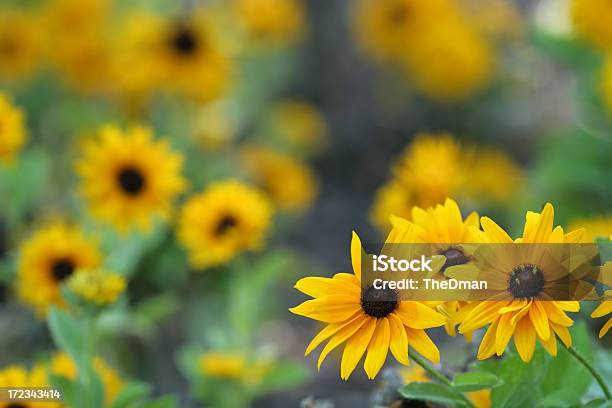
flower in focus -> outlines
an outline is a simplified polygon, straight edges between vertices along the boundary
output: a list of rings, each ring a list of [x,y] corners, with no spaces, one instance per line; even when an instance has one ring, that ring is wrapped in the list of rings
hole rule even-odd
[[[250,146],[242,150],[242,159],[249,173],[280,209],[292,212],[300,212],[310,207],[317,194],[317,181],[310,168],[304,162],[285,154],[266,148]]]
[[[18,108],[13,106],[6,94],[0,92],[0,162],[10,162],[26,141],[26,136],[25,121],[23,112]]]
[[[248,385],[256,385],[260,383],[271,369],[273,362],[266,360],[260,360],[252,361],[240,353],[234,353],[212,351],[202,354],[199,360],[199,365],[200,373],[206,377],[211,378],[226,380],[242,383]]]
[[[4,7],[0,7],[0,82],[6,80],[11,82],[28,76],[37,68],[36,64],[41,52],[40,32],[37,28],[38,26],[37,22],[32,14],[28,12]]]
[[[423,329],[442,326],[446,323],[446,318],[424,303],[413,301],[398,301],[396,291],[389,290],[385,295],[394,300],[381,300],[381,293],[372,287],[361,290],[361,243],[357,234],[353,233],[351,244],[351,256],[354,274],[338,273],[331,278],[315,277],[303,278],[296,283],[295,288],[314,298],[290,309],[292,313],[310,318],[327,324],[323,330],[317,334],[308,346],[305,353],[307,355],[329,338],[318,359],[318,368],[333,349],[346,342],[341,363],[341,378],[347,380],[366,352],[364,368],[368,378],[373,379],[378,373],[385,362],[389,350],[400,363],[407,365],[409,346],[433,362],[438,362],[440,358],[438,349]]]
[[[125,385],[124,381],[116,370],[108,365],[101,357],[95,357],[92,361],[92,366],[100,378],[104,389],[104,400],[106,405],[112,403]],[[51,360],[50,367],[50,372],[54,375],[63,377],[69,380],[76,380],[78,373],[76,363],[65,353],[61,352],[55,354]]]
[[[181,210],[178,221],[178,238],[182,244],[188,251],[191,264],[197,268],[202,268],[219,265],[228,261],[241,251],[258,249],[263,245],[266,234],[270,226],[272,214],[272,207],[266,196],[258,190],[254,188],[237,181],[226,181],[215,183],[207,187],[203,192],[192,197],[186,202]]]
[[[184,190],[186,184],[180,173],[183,161],[182,156],[171,151],[166,141],[153,141],[150,129],[135,126],[125,132],[114,126],[106,126],[100,132],[100,137],[84,142],[84,155],[76,165],[76,170],[81,178],[80,190],[87,203],[92,214],[101,220],[110,223],[123,232],[135,226],[143,230],[149,229],[153,217],[157,216],[166,219],[170,216],[173,198]]]
[[[12,389],[19,388],[37,388],[50,387],[47,377],[46,369],[41,365],[34,366],[31,370],[27,370],[25,367],[14,365],[0,369],[0,388],[8,388]],[[43,402],[41,403],[31,402],[18,403],[12,402],[6,402],[0,401],[0,408],[58,408],[64,405],[60,403]]]
[[[603,302],[592,312],[591,317],[593,318],[597,318],[606,316],[612,313],[612,301],[608,300]],[[599,339],[606,335],[609,330],[612,326],[612,317],[610,317],[600,330],[599,335]],[[612,291],[607,291],[606,294],[608,297],[612,295]]]
[[[545,293],[547,288],[554,286],[557,277],[554,272],[558,263],[550,264],[539,251],[531,251],[529,258],[508,256],[500,257],[495,271],[489,278],[490,285],[506,292],[500,301],[483,301],[476,305],[465,317],[459,326],[460,334],[489,325],[478,351],[478,359],[485,359],[495,354],[502,355],[510,339],[514,336],[514,342],[521,359],[526,362],[530,361],[533,355],[537,338],[549,354],[555,356],[557,352],[557,336],[568,348],[573,343],[568,328],[574,323],[565,312],[577,312],[581,305],[576,301],[561,301],[541,300],[541,295]],[[554,227],[554,208],[548,202],[540,213],[528,211],[522,237],[514,240],[490,218],[484,216],[480,221],[484,232],[473,228],[472,231],[480,242],[499,243],[579,243],[582,235],[581,229],[566,234],[561,226]],[[468,272],[460,265],[452,268],[457,277]]]
[[[305,29],[305,11],[304,6],[301,0],[234,0],[234,4],[235,12],[239,22],[243,25],[249,35],[256,41],[262,41],[274,44],[283,45],[293,43],[301,38]]]
[[[95,243],[86,238],[80,229],[60,223],[54,223],[43,228],[38,231],[21,245],[19,261],[17,267],[17,289],[19,297],[23,302],[32,307],[41,316],[45,316],[50,305],[64,305],[60,291],[60,287],[71,275],[80,273],[84,269],[97,267],[100,262],[100,254]]]
[[[579,37],[600,48],[605,49],[609,49],[612,42],[612,26],[610,22],[612,19],[612,4],[606,0],[571,0],[571,16],[575,34]]]
[[[70,277],[67,284],[71,291],[80,298],[95,305],[102,306],[114,303],[124,291],[126,287],[126,282],[124,278],[117,274],[103,271],[98,269],[83,271]]]
[[[601,215],[603,216],[597,216],[590,218],[581,218],[573,220],[569,225],[570,230],[582,228],[584,229],[583,242],[595,242],[599,238],[603,238],[612,240],[612,216]]]
[[[292,99],[281,102],[274,106],[270,115],[272,132],[279,136],[292,147],[301,152],[317,153],[321,151],[327,144],[328,131],[326,122],[323,116],[310,104],[304,101],[297,99]]]

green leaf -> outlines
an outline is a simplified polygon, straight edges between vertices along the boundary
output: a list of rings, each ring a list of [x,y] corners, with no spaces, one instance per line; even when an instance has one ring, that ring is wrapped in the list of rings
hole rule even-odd
[[[127,408],[132,404],[140,400],[145,398],[151,391],[151,386],[145,383],[137,382],[132,382],[123,387],[119,393],[114,400],[110,408]]]
[[[265,377],[258,389],[258,394],[263,394],[293,388],[305,382],[309,377],[310,372],[303,364],[294,362],[281,362],[274,367]]]
[[[135,405],[135,408],[176,408],[178,404],[176,398],[173,396],[165,396],[158,399],[141,403]]]
[[[535,402],[539,400],[540,394],[539,386],[547,370],[547,361],[543,351],[539,347],[535,352],[531,362],[527,363],[523,362],[518,354],[506,350],[506,355],[496,374],[505,383],[498,387],[492,389],[492,406],[499,408],[511,408],[525,406],[535,406]]]
[[[424,401],[431,401],[435,403],[447,405],[455,407],[456,406],[464,407],[466,404],[460,393],[448,387],[443,385],[430,382],[425,383],[419,382],[413,382],[403,387],[398,390],[402,397],[408,399]]]
[[[62,310],[56,308],[52,308],[48,317],[48,324],[51,335],[56,345],[74,359],[78,366],[82,367],[86,365],[82,358],[85,354],[85,344],[83,334],[83,325],[74,318]]]
[[[569,389],[560,389],[546,395],[538,402],[537,407],[540,408],[556,408],[567,407],[571,406],[575,404],[579,404],[580,398],[576,396],[573,390]]]
[[[612,408],[612,401],[611,401],[604,399],[596,399],[590,401],[584,405],[581,405],[578,407],[583,408]]]
[[[77,384],[64,377],[51,374],[49,376],[49,380],[52,385],[60,390],[63,400],[66,406],[77,406]]]
[[[487,372],[467,372],[457,374],[454,378],[452,386],[456,391],[463,392],[474,391],[502,386],[503,381],[495,375]]]

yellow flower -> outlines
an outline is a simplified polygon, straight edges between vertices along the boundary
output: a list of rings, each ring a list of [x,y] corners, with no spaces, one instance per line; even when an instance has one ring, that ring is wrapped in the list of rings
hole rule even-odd
[[[237,119],[230,108],[226,103],[220,102],[207,105],[199,109],[194,119],[193,128],[193,135],[196,142],[205,150],[215,151],[228,146],[235,141],[238,134],[238,130]]]
[[[421,366],[417,365],[409,368],[402,368],[398,371],[404,384],[408,384],[414,382],[427,382],[432,381],[427,375],[425,370]]]
[[[48,54],[52,63],[60,72],[67,83],[81,91],[96,91],[105,90],[110,80],[110,72],[111,50],[109,38],[111,2],[107,0],[52,0],[46,5],[44,26],[46,34]]]
[[[591,317],[596,318],[602,317],[608,315],[612,313],[612,300],[608,300],[603,302],[592,312]],[[601,329],[599,333],[599,339],[606,335],[612,325],[612,317],[610,317]],[[606,294],[608,297],[612,295],[612,291],[607,291]]]
[[[50,387],[47,377],[46,369],[41,365],[37,365],[28,371],[25,367],[14,365],[0,369],[0,388],[33,388]],[[5,402],[0,401],[0,408],[58,408],[64,405],[60,403],[42,402],[44,403],[29,402],[25,403]]]
[[[27,135],[25,127],[25,120],[23,112],[18,108],[12,105],[7,95],[0,91],[0,162],[10,162],[26,141]]]
[[[371,221],[382,231],[387,231],[390,227],[389,219],[391,215],[403,218],[410,218],[412,209],[418,200],[417,193],[414,189],[409,186],[407,182],[400,182],[396,180],[391,180],[383,185],[376,193],[370,215]]]
[[[569,229],[572,230],[582,228],[585,230],[583,237],[583,242],[593,242],[598,238],[603,238],[612,240],[612,216],[606,215],[603,215],[590,218],[581,218],[573,220],[569,225]]]
[[[228,380],[243,383],[249,385],[256,385],[260,383],[273,366],[273,362],[266,360],[251,360],[239,353],[235,353],[210,351],[203,354],[199,360],[199,367],[201,374],[207,377]]]
[[[612,4],[605,0],[571,0],[571,15],[575,34],[579,37],[600,48],[605,49],[610,49],[612,42],[612,25],[609,23],[612,19]]]
[[[98,269],[86,270],[72,276],[68,281],[68,287],[79,297],[88,302],[101,306],[107,305],[115,302],[119,296],[123,293],[126,287],[126,280],[121,276],[114,273],[102,271]]]
[[[0,7],[0,80],[14,81],[30,75],[36,68],[36,64],[41,53],[40,29],[38,31],[38,22],[34,16],[28,12],[5,7]]]
[[[130,94],[143,94],[155,89],[165,90],[194,98],[201,102],[207,102],[221,95],[227,88],[231,79],[232,69],[232,62],[222,44],[209,15],[200,9],[180,17],[169,19],[149,13],[135,13],[127,17],[117,39],[117,55],[114,68],[117,84],[121,91]]]
[[[96,244],[86,238],[79,228],[60,223],[53,223],[41,229],[21,245],[19,261],[17,267],[17,288],[20,299],[31,307],[41,316],[45,316],[50,305],[64,305],[60,291],[60,287],[70,275],[81,273],[82,269],[98,267],[100,260],[100,256]]]
[[[280,209],[292,212],[300,212],[310,207],[317,194],[317,180],[307,164],[294,157],[266,148],[252,146],[242,149],[242,159],[249,173]]]
[[[491,393],[491,389],[484,389],[482,390],[474,391],[466,393],[467,398],[473,403],[476,408],[489,408],[492,406]]]
[[[463,190],[465,195],[475,198],[480,197],[498,202],[507,202],[515,197],[515,193],[524,185],[526,178],[522,170],[516,162],[508,155],[502,151],[491,147],[474,148],[474,157],[466,167],[466,182]]]
[[[292,147],[296,149],[300,152],[313,153],[319,153],[327,144],[328,131],[326,122],[323,116],[310,104],[304,101],[297,99],[290,99],[277,104],[272,110],[270,115],[271,121],[272,131],[279,136]]]
[[[262,246],[271,222],[272,208],[267,198],[259,191],[254,188],[237,181],[225,181],[215,183],[207,187],[203,192],[192,197],[186,202],[181,211],[178,221],[178,237],[181,243],[188,251],[191,264],[197,268],[202,268],[219,265],[229,261],[238,253],[245,250],[255,250]]]
[[[84,144],[84,155],[76,165],[76,170],[81,178],[80,190],[87,203],[92,214],[101,220],[112,224],[122,232],[134,227],[144,230],[149,229],[153,217],[169,218],[171,212],[173,199],[184,190],[186,184],[180,173],[183,161],[182,156],[171,151],[166,141],[153,141],[150,129],[139,127],[134,127],[124,132],[115,126],[107,126],[100,130],[100,137],[93,140],[87,140]]]
[[[301,0],[234,0],[235,12],[239,22],[243,25],[247,32],[254,40],[270,42],[275,44],[284,45],[297,41],[301,38],[305,30],[305,11],[304,6]]]
[[[522,361],[529,362],[534,354],[536,337],[549,354],[555,356],[557,352],[557,336],[567,347],[571,346],[572,340],[568,327],[574,323],[565,312],[577,312],[581,305],[575,301],[557,301],[541,300],[540,295],[548,285],[552,285],[557,276],[552,276],[550,265],[543,265],[543,258],[534,252],[531,259],[500,258],[495,281],[497,286],[504,288],[508,296],[498,301],[483,301],[473,308],[459,326],[460,333],[472,331],[488,325],[488,329],[479,347],[478,358],[485,359],[495,354],[502,355],[510,339],[514,336],[515,345]],[[565,233],[560,226],[554,227],[554,210],[551,204],[547,202],[541,213],[528,212],[522,237],[514,240],[489,217],[483,217],[480,222],[484,232],[470,229],[481,242],[499,243],[576,243],[581,241],[582,230]],[[465,271],[460,270],[461,266],[457,266],[452,269],[458,276]]]
[[[412,301],[379,301],[380,295],[374,288],[367,288],[362,295],[361,280],[361,243],[357,235],[353,233],[351,253],[354,274],[338,273],[333,278],[311,277],[303,278],[296,283],[295,288],[314,298],[289,310],[293,313],[326,323],[326,327],[311,341],[305,352],[306,356],[325,341],[329,339],[318,359],[319,369],[325,357],[334,349],[346,341],[341,363],[341,378],[347,380],[367,350],[364,367],[368,378],[373,379],[384,364],[389,350],[400,363],[408,365],[408,346],[432,361],[438,362],[440,357],[438,349],[423,329],[442,326],[447,322],[445,317],[423,303]],[[396,292],[390,291],[387,295],[392,296]]]
[[[125,384],[119,373],[115,369],[111,367],[100,357],[95,357],[92,361],[93,368],[99,376],[104,388],[105,404],[112,403]],[[66,354],[62,352],[54,354],[50,364],[50,371],[52,374],[66,378],[70,380],[75,380],[78,374],[77,367],[73,360]]]
[[[463,14],[472,26],[484,34],[492,38],[501,39],[518,36],[522,28],[522,24],[520,12],[516,8],[513,3],[505,0],[490,0],[486,2],[481,2],[477,0],[459,0],[458,4],[462,10]]]

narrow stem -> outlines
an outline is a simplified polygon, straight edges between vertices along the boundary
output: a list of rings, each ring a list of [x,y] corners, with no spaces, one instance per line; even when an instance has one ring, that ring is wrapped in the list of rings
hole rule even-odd
[[[573,357],[577,360],[588,370],[599,385],[608,400],[612,400],[612,394],[605,381],[601,375],[594,367],[591,363],[587,361],[585,357],[582,354],[572,347],[570,347],[567,349]]]
[[[414,352],[413,350],[409,349],[408,351],[409,357],[413,360],[430,374],[434,378],[440,382],[447,386],[452,387],[451,381],[445,376],[434,368],[419,355]],[[462,399],[463,399],[468,407],[475,408],[475,407],[471,401],[461,393]]]

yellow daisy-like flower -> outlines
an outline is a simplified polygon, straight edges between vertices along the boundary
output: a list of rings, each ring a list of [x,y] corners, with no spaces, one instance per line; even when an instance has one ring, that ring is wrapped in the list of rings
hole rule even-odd
[[[297,99],[290,99],[277,104],[272,110],[270,116],[272,131],[279,136],[292,147],[302,152],[311,153],[317,153],[324,149],[328,142],[328,130],[326,122],[322,114],[318,111],[310,104],[305,101]]]
[[[90,303],[102,306],[114,303],[124,291],[126,287],[126,280],[120,275],[110,272],[103,271],[98,269],[86,270],[72,276],[68,281],[68,286],[72,292],[82,299]]]
[[[263,245],[265,236],[270,226],[272,214],[272,207],[266,196],[258,190],[254,188],[237,181],[226,181],[215,183],[209,186],[201,193],[190,198],[182,208],[178,221],[178,237],[183,246],[188,250],[190,262],[196,268],[202,268],[219,265],[229,261],[239,252],[247,250],[256,250]]]
[[[469,23],[479,31],[492,38],[501,39],[517,37],[522,29],[521,15],[514,3],[503,0],[490,0],[486,2],[481,2],[477,0],[459,0],[458,4]]]
[[[241,155],[244,164],[249,173],[280,209],[292,212],[300,212],[310,207],[316,196],[318,187],[316,178],[307,164],[294,157],[266,148],[251,146],[243,149]]]
[[[283,45],[291,43],[301,38],[305,30],[305,9],[301,0],[234,0],[234,4],[235,12],[239,22],[241,22],[250,36],[257,41],[264,41]]]
[[[403,218],[410,218],[412,209],[418,200],[418,193],[406,182],[400,182],[394,179],[384,184],[376,193],[370,215],[370,219],[381,231],[385,231],[389,230],[390,226],[389,220],[391,215]]]
[[[605,0],[571,0],[571,16],[575,34],[579,37],[600,48],[605,49],[609,49],[612,42],[612,25],[608,22],[612,21],[612,4]]]
[[[147,13],[134,14],[125,19],[125,26],[120,30],[122,34],[117,39],[117,57],[115,61],[116,79],[119,89],[128,94],[137,94],[146,93],[154,89],[166,90],[193,98],[201,102],[207,102],[221,95],[229,85],[232,73],[232,62],[208,14],[199,9],[189,14],[173,19],[167,19],[160,16]]]
[[[36,68],[36,64],[41,52],[40,32],[35,17],[30,13],[12,8],[0,7],[0,80],[14,81],[29,76]]]
[[[95,357],[92,361],[93,368],[99,376],[104,388],[105,404],[109,404],[113,402],[126,383],[116,370],[108,365],[101,357]],[[76,364],[67,354],[61,352],[55,354],[51,360],[49,369],[52,374],[66,378],[73,381],[77,378],[78,372]]]
[[[47,373],[45,367],[41,365],[36,365],[30,371],[21,366],[14,365],[0,369],[0,388],[33,388],[50,387],[47,377]],[[6,402],[0,401],[0,408],[58,408],[64,405],[60,403],[48,402],[18,402]]]
[[[171,151],[166,141],[154,141],[150,129],[142,127],[133,127],[125,132],[114,126],[106,126],[100,132],[100,137],[84,143],[84,155],[76,165],[76,170],[81,178],[80,190],[87,203],[92,214],[101,220],[112,224],[123,233],[134,226],[144,230],[149,228],[154,217],[166,219],[171,215],[173,199],[185,189],[186,184],[181,174],[183,160],[182,156]]]
[[[195,117],[192,130],[194,140],[205,150],[212,151],[216,151],[229,146],[234,142],[238,134],[239,122],[233,113],[231,107],[226,103],[221,102],[209,104],[199,109]]]
[[[608,215],[603,215],[590,218],[582,218],[571,221],[568,228],[571,230],[582,228],[584,229],[583,242],[593,242],[599,238],[603,238],[612,240],[612,216]]]
[[[9,162],[13,159],[15,154],[21,149],[27,138],[27,133],[25,127],[25,120],[23,112],[17,107],[13,105],[6,94],[0,92],[0,162]]]
[[[100,254],[95,243],[86,238],[79,228],[60,223],[55,223],[47,226],[38,231],[30,238],[21,245],[19,259],[17,267],[17,289],[19,297],[23,302],[31,306],[41,316],[45,315],[51,305],[64,305],[60,291],[60,287],[71,275],[80,273],[84,269],[97,267],[100,262]]]
[[[576,301],[563,301],[541,300],[540,296],[548,286],[553,285],[557,276],[551,276],[549,265],[542,265],[543,258],[534,252],[532,259],[521,259],[512,257],[500,258],[497,273],[496,285],[504,287],[507,293],[506,300],[481,302],[471,310],[459,326],[460,333],[476,330],[488,325],[488,329],[479,347],[478,358],[485,359],[495,354],[502,355],[510,339],[514,336],[514,342],[521,359],[526,362],[530,361],[533,355],[537,338],[550,355],[556,356],[557,350],[557,336],[568,348],[573,343],[568,328],[574,323],[565,312],[577,312],[581,305]],[[580,243],[582,230],[564,233],[562,226],[554,227],[554,210],[551,204],[547,202],[541,213],[528,212],[522,237],[514,240],[490,218],[484,216],[480,221],[484,232],[472,229],[476,239],[481,242],[500,243]],[[458,266],[452,269],[459,277],[463,271]]]
[[[380,294],[373,287],[361,290],[361,261],[362,247],[358,236],[354,232],[351,244],[351,256],[354,274],[338,273],[333,278],[309,277],[299,280],[294,287],[313,298],[291,309],[293,313],[326,323],[326,327],[311,341],[305,352],[306,356],[325,341],[329,340],[323,349],[318,360],[319,368],[327,355],[342,343],[346,343],[341,362],[341,378],[347,380],[366,351],[364,368],[368,378],[373,379],[384,364],[389,350],[401,364],[408,364],[408,350],[409,346],[433,362],[438,362],[440,358],[438,349],[423,329],[442,326],[446,323],[446,318],[424,303],[413,301],[386,300],[380,302]],[[396,292],[390,291],[386,294],[391,299]],[[390,236],[391,240],[394,232]]]
[[[243,383],[249,385],[256,385],[260,383],[273,366],[273,362],[269,360],[258,360],[252,361],[240,353],[232,353],[226,352],[210,351],[201,355],[198,363],[200,373],[206,377],[233,381]]]

